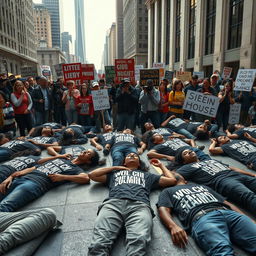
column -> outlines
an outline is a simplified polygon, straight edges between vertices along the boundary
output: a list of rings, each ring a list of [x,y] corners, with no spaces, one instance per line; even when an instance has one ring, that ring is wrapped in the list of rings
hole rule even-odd
[[[161,32],[162,30],[161,37],[161,62],[165,63],[166,65],[166,1],[170,1],[168,0],[162,0],[162,4],[161,13],[162,11],[161,20]]]
[[[227,27],[229,14],[228,5],[229,7],[229,1],[217,0],[216,1],[216,11],[215,32],[215,42],[214,46],[213,67],[213,71],[218,70],[221,74],[224,66],[224,54],[226,47],[226,42],[228,35]]]
[[[188,1],[186,0],[181,0],[181,19],[180,21],[181,25],[181,29],[180,52],[180,69],[184,71],[185,71],[186,65],[187,54],[188,42],[188,24],[189,14]]]
[[[175,12],[176,6],[175,1],[171,0],[170,11],[170,49],[169,64],[169,68],[170,70],[174,70],[175,54]]]
[[[156,26],[154,28],[154,58],[153,62],[158,62],[158,31],[159,23],[158,6],[158,1],[155,1],[154,5],[155,5],[154,11],[155,9],[155,19],[154,17],[155,24],[152,25]]]
[[[152,61],[153,53],[152,49],[153,39],[153,30],[152,13],[151,4],[148,4],[148,34],[148,68],[152,67]]]
[[[197,12],[196,19],[196,29],[195,44],[195,48],[194,67],[194,71],[202,71],[203,69],[202,61],[204,53],[203,51],[204,47],[204,42],[205,36],[204,31],[205,18],[204,13],[206,1],[204,0],[199,0],[197,1],[196,14]]]
[[[255,36],[256,28],[253,32],[251,28],[255,28],[256,25],[255,18],[255,13],[256,5],[255,1],[248,0],[244,0],[243,13],[243,14],[242,35],[240,53],[240,67],[247,68],[251,68],[253,64],[255,56],[255,49],[256,45],[255,40]]]

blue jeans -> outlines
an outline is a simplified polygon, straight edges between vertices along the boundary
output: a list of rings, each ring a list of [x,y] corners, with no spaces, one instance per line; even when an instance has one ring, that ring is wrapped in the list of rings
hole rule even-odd
[[[123,144],[122,145],[118,145],[114,146],[113,147],[111,151],[111,155],[113,160],[113,166],[118,166],[122,165],[127,154],[128,155],[130,153],[137,153],[137,148],[131,145]]]
[[[76,109],[72,109],[68,110],[66,108],[65,112],[67,121],[69,125],[73,123],[78,123],[78,114]]]
[[[47,190],[42,188],[39,184],[31,180],[27,179],[24,177],[19,177],[21,178],[16,178],[12,183],[10,187],[4,195],[0,193],[0,212],[12,212],[26,205],[26,204],[43,195]]]
[[[117,131],[121,131],[127,128],[131,129],[132,131],[134,128],[135,118],[135,114],[122,113],[118,113],[117,116]]]
[[[49,110],[46,110],[42,112],[36,111],[35,112],[35,116],[36,126],[38,126],[47,122],[48,122],[49,116]]]
[[[176,132],[185,136],[186,138],[191,139],[195,139],[196,137],[188,131],[186,129],[182,128],[183,129],[178,129],[176,130],[175,128],[175,132]]]
[[[8,148],[0,147],[0,162],[2,162],[10,159],[11,155],[12,155],[10,151],[11,150],[6,149]]]
[[[250,218],[246,216],[231,210],[216,210],[208,213],[192,223],[192,236],[199,246],[207,255],[212,256],[234,255],[232,243],[236,244],[246,251],[255,255],[256,251],[256,224],[254,224]]]

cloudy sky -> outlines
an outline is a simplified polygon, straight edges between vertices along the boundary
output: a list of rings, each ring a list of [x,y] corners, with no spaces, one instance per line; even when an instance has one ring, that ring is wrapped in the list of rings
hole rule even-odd
[[[117,0],[84,0],[85,12],[85,29],[86,51],[86,55],[88,62],[96,64],[96,69],[100,69],[105,39],[106,32],[111,26],[112,22],[115,22],[116,18],[115,1]],[[63,30],[68,32],[72,34],[73,40],[73,45],[74,47],[75,33],[74,5],[74,0],[61,0],[63,8],[63,22],[62,26]],[[41,3],[41,0],[32,0],[36,3]]]

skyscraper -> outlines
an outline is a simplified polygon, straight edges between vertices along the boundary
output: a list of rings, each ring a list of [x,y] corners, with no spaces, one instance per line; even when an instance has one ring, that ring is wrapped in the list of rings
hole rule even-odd
[[[42,2],[43,4],[48,10],[50,14],[51,18],[51,22],[52,40],[52,46],[61,48],[60,31],[60,13],[59,4],[59,0],[43,0]]]
[[[85,21],[84,16],[84,0],[74,0],[75,6],[75,21],[76,31],[75,50],[75,55],[79,58],[82,63],[85,63],[86,61],[85,42],[85,32],[84,25]]]

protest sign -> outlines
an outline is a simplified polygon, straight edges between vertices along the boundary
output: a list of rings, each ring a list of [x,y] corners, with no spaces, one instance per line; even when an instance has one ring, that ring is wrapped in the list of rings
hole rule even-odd
[[[27,67],[22,67],[20,68],[21,72],[21,76],[23,77],[27,77],[31,76],[34,77],[38,76],[37,68],[36,66],[30,67],[32,66],[25,66]]]
[[[251,91],[252,86],[255,78],[256,73],[256,69],[239,69],[238,74],[236,78],[234,90],[241,91]]]
[[[82,74],[81,63],[71,63],[69,64],[64,64],[62,65],[64,78],[65,82],[65,83],[69,80],[73,80],[78,85],[80,85],[82,81]]]
[[[145,67],[142,65],[135,65],[135,81],[139,81],[140,79],[140,69],[143,69]]]
[[[219,98],[215,96],[210,95],[206,95],[202,93],[189,90],[188,90],[185,101],[183,107],[184,110],[186,110],[200,114],[207,116],[214,117],[216,117],[217,112],[219,104]]]
[[[134,59],[116,59],[115,62],[115,67],[116,79],[118,83],[122,83],[120,82],[125,78],[129,78],[132,84],[135,84],[135,74]]]
[[[222,78],[225,79],[229,79],[231,75],[232,72],[232,68],[230,67],[224,67],[223,69]]]
[[[165,68],[165,64],[163,63],[153,63],[153,68]]]
[[[110,84],[114,81],[115,77],[115,66],[105,66],[105,72],[106,84]]]
[[[169,71],[167,70],[166,69],[164,78],[168,80],[170,82],[171,82],[174,76],[174,71]]]
[[[192,80],[191,79],[191,72],[183,71],[176,71],[176,78],[181,80],[183,82]]]
[[[93,102],[94,110],[96,111],[100,110],[109,109],[110,107],[109,98],[107,89],[103,89],[99,90],[91,91]]]
[[[198,77],[198,79],[204,79],[204,71],[195,72],[194,70],[193,75],[197,75]]]
[[[90,80],[94,80],[94,64],[81,64],[82,74],[82,78],[83,82]]]
[[[51,77],[51,70],[50,66],[45,65],[41,65],[40,67],[41,71],[41,75],[49,78]]]
[[[62,64],[56,64],[55,66],[54,64],[55,71],[58,78],[63,77],[63,75]]]
[[[153,81],[154,86],[159,86],[159,69],[141,69],[140,72],[140,84],[141,86],[145,86],[148,79],[154,80]]]
[[[231,104],[230,107],[229,118],[228,123],[231,124],[235,124],[239,123],[240,115],[241,108],[241,104],[235,103],[236,104]]]
[[[164,79],[165,73],[165,69],[163,68],[159,68],[159,77],[160,81]]]

